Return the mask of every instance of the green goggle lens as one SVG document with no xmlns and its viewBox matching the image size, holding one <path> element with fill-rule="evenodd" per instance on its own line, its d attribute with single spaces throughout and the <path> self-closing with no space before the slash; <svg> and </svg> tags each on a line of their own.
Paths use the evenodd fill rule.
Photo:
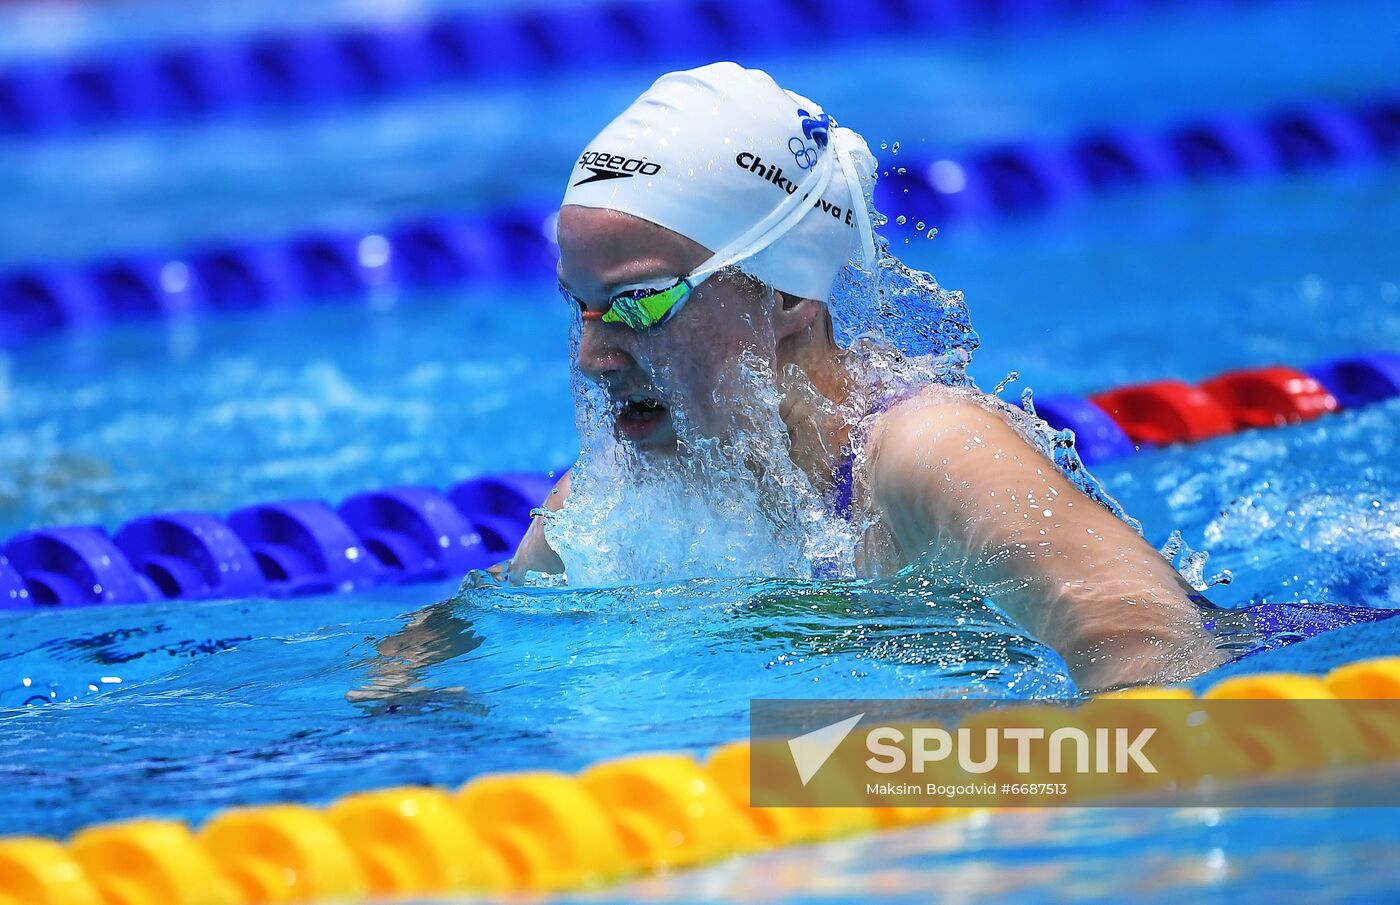
<svg viewBox="0 0 1400 905">
<path fill-rule="evenodd" d="M 677 313 L 692 292 L 692 285 L 682 278 L 669 286 L 660 288 L 641 287 L 620 292 L 610 297 L 608 308 L 600 315 L 603 323 L 620 323 L 634 330 L 649 329 L 665 323 Z M 561 286 L 561 292 L 582 309 L 586 309 L 584 303 Z"/>
</svg>

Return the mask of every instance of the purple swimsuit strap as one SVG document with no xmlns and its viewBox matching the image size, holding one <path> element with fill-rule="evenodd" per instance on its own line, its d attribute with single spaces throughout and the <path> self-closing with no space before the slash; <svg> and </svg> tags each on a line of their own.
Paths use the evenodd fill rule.
<svg viewBox="0 0 1400 905">
<path fill-rule="evenodd" d="M 832 511 L 844 520 L 849 521 L 852 516 L 854 453 L 844 453 L 835 474 L 833 489 Z"/>
<path fill-rule="evenodd" d="M 848 522 L 852 516 L 855 456 L 853 451 L 844 452 L 834 474 L 831 505 L 831 511 Z M 867 411 L 865 418 L 884 412 L 895 405 L 917 394 L 923 388 L 914 388 L 901 391 L 877 403 Z"/>
</svg>

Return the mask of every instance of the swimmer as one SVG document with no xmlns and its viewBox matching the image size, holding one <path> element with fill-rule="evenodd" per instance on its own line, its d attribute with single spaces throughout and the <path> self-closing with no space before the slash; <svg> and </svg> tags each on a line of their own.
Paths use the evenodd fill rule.
<svg viewBox="0 0 1400 905">
<path fill-rule="evenodd" d="M 938 560 L 978 587 L 996 587 L 993 604 L 1062 656 L 1081 691 L 1186 679 L 1223 660 L 1202 624 L 1196 592 L 1136 530 L 1082 492 L 1018 430 L 1004 407 L 971 390 L 935 384 L 864 411 L 864 420 L 840 415 L 870 395 L 854 350 L 836 344 L 828 300 L 837 277 L 851 261 L 871 272 L 878 253 L 868 203 L 875 163 L 864 141 L 808 100 L 783 90 L 764 72 L 718 63 L 662 77 L 584 148 L 573 169 L 558 217 L 559 289 L 580 316 L 576 368 L 610 401 L 608 429 L 641 459 L 687 456 L 686 436 L 722 438 L 732 424 L 727 399 L 717 398 L 739 359 L 751 352 L 770 362 L 791 463 L 838 509 L 862 514 L 855 564 L 860 575 L 887 576 L 916 563 Z M 495 571 L 517 584 L 530 573 L 566 574 L 566 565 L 547 538 L 546 516 L 535 519 L 512 559 Z M 572 475 L 566 473 L 543 505 L 548 514 L 569 504 Z"/>
</svg>

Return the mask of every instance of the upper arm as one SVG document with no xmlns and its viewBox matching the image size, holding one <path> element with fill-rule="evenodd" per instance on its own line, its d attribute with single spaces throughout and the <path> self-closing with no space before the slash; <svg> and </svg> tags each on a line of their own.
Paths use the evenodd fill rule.
<svg viewBox="0 0 1400 905">
<path fill-rule="evenodd" d="M 546 540 L 543 528 L 543 518 L 533 517 L 526 533 L 506 569 L 506 575 L 512 583 L 520 583 L 528 572 L 533 571 L 548 574 L 561 574 L 565 571 L 562 561 Z M 571 471 L 565 471 L 542 504 L 548 511 L 558 511 L 569 497 L 571 482 Z"/>
<path fill-rule="evenodd" d="M 868 475 L 875 502 L 886 515 L 897 540 L 910 561 L 928 554 L 956 567 L 974 588 L 981 589 L 1016 621 L 1064 655 L 1077 679 L 1091 671 L 1101 676 L 1106 666 L 1086 667 L 1111 651 L 1141 659 L 1166 650 L 1199 645 L 1205 635 L 1189 589 L 1169 562 L 1128 525 L 1079 490 L 1002 416 L 968 399 L 919 399 L 890 411 L 872 433 Z"/>
</svg>

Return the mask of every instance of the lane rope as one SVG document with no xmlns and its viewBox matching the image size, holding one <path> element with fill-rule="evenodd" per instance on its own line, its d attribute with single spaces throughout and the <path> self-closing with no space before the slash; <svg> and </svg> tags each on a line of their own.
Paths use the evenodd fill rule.
<svg viewBox="0 0 1400 905">
<path fill-rule="evenodd" d="M 740 54 L 816 46 L 868 36 L 924 33 L 941 40 L 1011 30 L 1033 33 L 1051 23 L 1160 12 L 1160 4 L 1146 0 L 918 0 L 664 0 L 657 2 L 620 1 L 501 10 L 458 10 L 404 23 L 333 25 L 85 54 L 75 59 L 25 61 L 0 68 L 0 136 L 19 138 L 91 132 L 156 123 L 187 123 L 247 114 L 294 113 L 358 102 L 371 102 L 436 87 L 530 79 L 540 75 L 662 63 L 678 68 Z M 1230 13 L 1230 4 L 1219 3 L 1221 15 Z"/>
<path fill-rule="evenodd" d="M 703 762 L 684 754 L 634 754 L 596 764 L 575 775 L 540 770 L 481 775 L 457 789 L 401 787 L 353 793 L 322 807 L 290 803 L 235 808 L 216 813 L 197 828 L 176 819 L 144 818 L 89 826 L 64 841 L 40 837 L 0 838 L 0 905 L 252 905 L 256 903 L 355 902 L 381 897 L 457 893 L 557 892 L 596 889 L 650 874 L 683 870 L 763 850 L 954 820 L 997 809 L 957 807 L 759 808 L 750 805 L 750 767 L 759 750 L 745 740 L 715 748 Z M 1176 783 L 1210 788 L 1277 777 L 1313 778 L 1320 771 L 1394 765 L 1400 757 L 1400 656 L 1347 663 L 1323 675 L 1265 673 L 1227 678 L 1206 687 L 1200 699 L 1300 702 L 1287 710 L 1290 720 L 1332 740 L 1324 750 L 1264 719 L 1244 720 L 1206 737 L 1184 727 L 1163 741 L 1174 762 L 1170 777 L 1135 786 L 1104 773 L 1075 797 L 1076 805 L 1118 801 L 1135 794 L 1190 794 Z M 1131 720 L 1133 707 L 1155 700 L 1193 700 L 1190 689 L 1177 686 L 1139 688 L 1102 694 L 1070 711 L 1060 704 L 1029 702 L 1014 709 L 1014 725 L 1093 725 L 1095 719 Z M 1364 705 L 1322 712 L 1306 703 L 1338 699 L 1363 700 Z M 1318 763 L 1319 752 L 1343 752 L 1343 762 Z M 986 713 L 962 722 L 987 721 Z"/>
<path fill-rule="evenodd" d="M 130 520 L 111 535 L 97 525 L 70 525 L 23 531 L 0 546 L 0 610 L 30 610 L 38 606 L 291 596 L 353 591 L 381 584 L 444 580 L 493 565 L 511 554 L 528 527 L 532 510 L 543 503 L 556 478 L 554 474 L 500 474 L 464 481 L 443 492 L 430 487 L 400 486 L 354 494 L 335 507 L 318 500 L 277 501 L 244 507 L 224 517 L 198 512 L 159 513 Z M 1035 399 L 1030 405 L 1090 465 L 1161 445 L 1201 441 L 1240 430 L 1297 424 L 1331 413 L 1379 403 L 1400 396 L 1400 354 L 1381 352 L 1324 361 L 1302 370 L 1278 366 L 1231 371 L 1195 386 L 1174 379 L 1122 387 L 1088 397 L 1060 395 Z"/>
<path fill-rule="evenodd" d="M 358 232 L 317 231 L 271 240 L 234 240 L 200 247 L 115 255 L 88 263 L 36 262 L 0 273 L 0 346 L 20 344 L 37 336 L 124 321 L 179 318 L 202 312 L 268 310 L 315 301 L 368 301 L 402 292 L 485 285 L 539 277 L 554 271 L 553 204 L 543 203 L 474 215 L 427 215 Z M 1154 134 L 1125 127 L 1088 132 L 1063 143 L 1026 142 L 974 151 L 954 159 L 909 152 L 885 158 L 875 192 L 875 206 L 892 218 L 880 230 L 893 241 L 924 235 L 931 226 L 1031 215 L 1127 190 L 1162 188 L 1212 180 L 1250 180 L 1338 167 L 1374 165 L 1400 157 L 1400 96 L 1389 96 L 1348 107 L 1327 103 L 1300 104 L 1252 117 L 1201 116 Z"/>
</svg>

